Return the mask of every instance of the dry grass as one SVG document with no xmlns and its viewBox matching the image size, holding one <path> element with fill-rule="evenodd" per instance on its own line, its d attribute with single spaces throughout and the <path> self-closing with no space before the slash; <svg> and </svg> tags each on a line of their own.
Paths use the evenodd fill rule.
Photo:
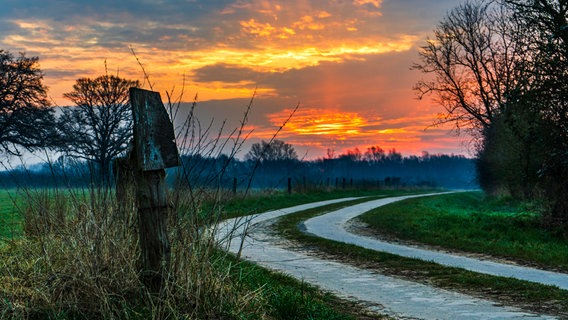
<svg viewBox="0 0 568 320">
<path fill-rule="evenodd" d="M 136 209 L 132 206 L 118 206 L 111 190 L 28 192 L 27 203 L 21 208 L 24 219 L 25 237 L 5 243 L 0 248 L 0 318 L 34 319 L 41 318 L 167 319 L 212 319 L 233 318 L 238 314 L 248 314 L 263 319 L 263 298 L 259 291 L 246 290 L 235 284 L 231 274 L 232 265 L 224 254 L 218 251 L 211 236 L 202 232 L 194 217 L 209 215 L 204 213 L 172 214 L 170 219 L 171 265 L 163 290 L 158 294 L 151 294 L 141 281 L 139 261 L 140 254 L 136 224 Z M 179 208 L 201 209 L 191 197 L 178 194 L 173 197 Z"/>
</svg>

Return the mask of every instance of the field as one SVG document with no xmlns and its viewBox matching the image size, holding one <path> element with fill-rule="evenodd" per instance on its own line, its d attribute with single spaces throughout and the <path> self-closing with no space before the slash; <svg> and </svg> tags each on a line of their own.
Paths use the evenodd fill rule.
<svg viewBox="0 0 568 320">
<path fill-rule="evenodd" d="M 239 260 L 207 245 L 193 233 L 189 232 L 178 239 L 179 235 L 172 234 L 173 254 L 179 253 L 181 258 L 173 263 L 176 268 L 184 266 L 193 272 L 178 272 L 176 288 L 165 297 L 142 296 L 134 300 L 128 297 L 142 289 L 136 278 L 136 249 L 128 230 L 102 220 L 99 225 L 109 229 L 105 232 L 121 239 L 105 239 L 102 233 L 91 239 L 91 234 L 79 233 L 76 229 L 92 229 L 93 225 L 74 219 L 63 219 L 65 225 L 75 230 L 56 229 L 69 235 L 40 234 L 40 244 L 22 236 L 23 219 L 14 208 L 14 201 L 23 208 L 31 200 L 24 197 L 14 198 L 12 192 L 5 191 L 0 194 L 2 227 L 0 236 L 7 240 L 1 248 L 0 278 L 7 284 L 0 293 L 5 298 L 0 305 L 0 318 L 11 315 L 62 318 L 120 315 L 117 318 L 141 318 L 150 316 L 201 317 L 219 317 L 225 319 L 369 319 L 373 317 L 362 312 L 359 305 L 336 298 L 304 283 Z M 540 228 L 537 217 L 538 204 L 516 203 L 506 199 L 488 199 L 480 193 L 471 192 L 407 200 L 376 209 L 363 216 L 362 220 L 369 224 L 367 231 L 382 236 L 456 250 L 480 253 L 516 260 L 528 264 L 566 270 L 567 240 L 560 235 Z M 304 234 L 296 228 L 299 223 L 307 218 L 364 200 L 357 200 L 309 210 L 285 217 L 276 225 L 277 233 L 329 257 L 383 273 L 406 277 L 412 280 L 480 296 L 487 296 L 503 303 L 522 306 L 534 311 L 545 311 L 566 316 L 568 296 L 566 291 L 516 280 L 482 275 L 388 254 L 378 253 Z M 221 218 L 240 216 L 321 200 L 352 196 L 383 197 L 418 191 L 400 190 L 364 191 L 351 190 L 329 192 L 319 191 L 290 195 L 281 192 L 259 193 L 242 198 L 237 197 L 222 202 Z M 58 284 L 76 292 L 76 302 L 64 301 L 64 293 L 57 291 Z M 92 302 L 80 298 L 83 290 L 93 290 Z M 94 252 L 103 252 L 103 260 L 92 259 Z M 209 203 L 203 203 L 203 212 L 214 211 Z M 191 224 L 181 223 L 175 226 L 191 230 Z M 193 239 L 188 248 L 187 242 L 176 245 L 180 239 Z M 105 294 L 113 298 L 97 300 L 96 295 Z M 62 204 L 45 206 L 56 211 Z M 64 202 L 72 207 L 80 207 L 85 203 L 76 204 Z M 70 248 L 79 252 L 68 257 Z M 105 309 L 88 303 L 105 304 Z M 119 260 L 126 265 L 116 269 Z M 98 249 L 94 240 L 103 242 Z M 53 287 L 44 292 L 46 283 Z M 123 251 L 116 256 L 117 246 Z M 22 304 L 28 304 L 27 309 L 21 309 Z M 73 264 L 64 262 L 74 258 Z M 179 307 L 190 302 L 190 307 Z M 101 278 L 112 275 L 115 279 Z M 196 284 L 195 277 L 202 277 Z"/>
<path fill-rule="evenodd" d="M 489 255 L 516 261 L 522 264 L 536 265 L 549 269 L 568 271 L 568 238 L 564 237 L 562 230 L 552 231 L 546 229 L 541 225 L 538 213 L 539 203 L 523 203 L 506 198 L 502 199 L 487 198 L 480 192 L 470 192 L 445 195 L 435 197 L 412 199 L 379 208 L 361 216 L 361 220 L 369 225 L 372 230 L 383 236 L 432 245 L 449 249 Z"/>
<path fill-rule="evenodd" d="M 5 238 L 12 238 L 21 234 L 22 233 L 21 222 L 21 218 L 16 207 L 17 205 L 21 204 L 22 198 L 18 196 L 16 190 L 0 190 L 0 239 Z"/>
</svg>

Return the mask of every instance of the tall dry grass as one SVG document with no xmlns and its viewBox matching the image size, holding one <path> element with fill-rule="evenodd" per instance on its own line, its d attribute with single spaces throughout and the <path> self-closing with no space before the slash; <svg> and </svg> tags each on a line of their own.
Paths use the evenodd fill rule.
<svg viewBox="0 0 568 320">
<path fill-rule="evenodd" d="M 240 286 L 232 275 L 233 260 L 217 248 L 212 236 L 201 226 L 197 226 L 195 216 L 208 214 L 196 212 L 173 212 L 169 221 L 169 232 L 171 247 L 171 264 L 163 290 L 158 294 L 152 294 L 141 281 L 140 260 L 135 207 L 118 205 L 111 190 L 59 190 L 55 191 L 28 191 L 28 201 L 20 208 L 24 217 L 25 237 L 7 242 L 0 247 L 0 319 L 33 319 L 53 318 L 76 319 L 213 319 L 236 318 L 239 313 L 263 317 L 263 298 L 259 291 L 249 291 Z M 193 208 L 199 211 L 199 206 L 185 193 L 173 195 L 180 208 Z"/>
</svg>

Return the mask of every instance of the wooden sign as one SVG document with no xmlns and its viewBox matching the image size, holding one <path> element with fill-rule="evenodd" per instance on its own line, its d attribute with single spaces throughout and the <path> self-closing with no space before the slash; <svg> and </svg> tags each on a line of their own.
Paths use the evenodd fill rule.
<svg viewBox="0 0 568 320">
<path fill-rule="evenodd" d="M 163 104 L 159 93 L 137 88 L 130 88 L 130 99 L 133 113 L 134 127 L 134 142 L 136 153 L 138 168 L 143 171 L 150 171 L 179 166 L 179 156 L 175 141 L 175 136 L 173 127 L 166 110 Z"/>
</svg>

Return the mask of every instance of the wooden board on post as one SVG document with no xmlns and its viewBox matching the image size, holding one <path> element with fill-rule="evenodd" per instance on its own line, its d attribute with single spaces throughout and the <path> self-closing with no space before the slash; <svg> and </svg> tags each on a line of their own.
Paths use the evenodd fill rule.
<svg viewBox="0 0 568 320">
<path fill-rule="evenodd" d="M 165 177 L 165 168 L 179 166 L 179 157 L 173 127 L 163 104 L 159 93 L 136 88 L 130 88 L 130 100 L 133 112 L 134 126 L 133 167 L 135 167 L 136 193 L 142 265 L 142 275 L 144 283 L 152 292 L 156 293 L 161 291 L 169 269 L 170 257 L 170 247 L 167 229 L 167 220 L 169 207 Z"/>
<path fill-rule="evenodd" d="M 175 140 L 175 136 L 172 124 L 158 92 L 149 91 L 137 88 L 130 88 L 130 98 L 133 111 L 134 129 L 134 140 L 139 169 L 143 171 L 159 170 L 179 165 L 179 156 Z"/>
</svg>

